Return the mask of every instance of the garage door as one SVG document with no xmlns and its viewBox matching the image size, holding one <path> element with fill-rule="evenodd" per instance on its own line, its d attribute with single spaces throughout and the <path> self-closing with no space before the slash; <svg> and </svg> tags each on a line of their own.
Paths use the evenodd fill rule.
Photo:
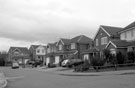
<svg viewBox="0 0 135 88">
<path fill-rule="evenodd" d="M 59 56 L 55 56 L 55 64 L 59 64 L 60 60 L 60 57 Z"/>
<path fill-rule="evenodd" d="M 46 64 L 47 66 L 50 62 L 50 60 L 48 56 L 46 59 Z"/>
<path fill-rule="evenodd" d="M 84 56 L 84 60 L 89 60 L 89 54 L 85 54 Z"/>
</svg>

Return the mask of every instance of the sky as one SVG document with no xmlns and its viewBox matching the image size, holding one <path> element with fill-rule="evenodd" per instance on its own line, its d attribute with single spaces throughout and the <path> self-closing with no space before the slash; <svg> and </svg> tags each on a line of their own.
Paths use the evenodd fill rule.
<svg viewBox="0 0 135 88">
<path fill-rule="evenodd" d="M 71 38 L 80 35 L 85 35 L 93 39 L 100 25 L 114 26 L 117 27 L 124 27 L 131 23 L 135 20 L 135 0 L 0 0 L 0 51 L 4 51 L 2 50 L 8 51 L 9 47 L 12 46 L 19 46 L 28 47 L 32 44 L 42 44 L 46 45 L 48 43 L 52 43 L 59 40 L 61 38 Z"/>
</svg>

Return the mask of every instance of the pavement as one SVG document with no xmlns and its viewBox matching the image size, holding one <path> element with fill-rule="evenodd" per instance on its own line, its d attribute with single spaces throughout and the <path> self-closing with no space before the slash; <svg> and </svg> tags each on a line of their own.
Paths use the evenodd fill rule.
<svg viewBox="0 0 135 88">
<path fill-rule="evenodd" d="M 123 70 L 111 71 L 97 72 L 74 72 L 73 69 L 69 69 L 61 67 L 53 68 L 40 67 L 38 68 L 31 68 L 31 70 L 35 70 L 39 71 L 48 72 L 54 73 L 59 75 L 70 76 L 100 76 L 115 75 L 124 75 L 131 74 L 129 75 L 134 74 L 135 74 L 135 69 L 129 70 Z"/>
<path fill-rule="evenodd" d="M 7 85 L 7 81 L 4 75 L 4 73 L 0 72 L 0 88 L 5 88 Z"/>
</svg>

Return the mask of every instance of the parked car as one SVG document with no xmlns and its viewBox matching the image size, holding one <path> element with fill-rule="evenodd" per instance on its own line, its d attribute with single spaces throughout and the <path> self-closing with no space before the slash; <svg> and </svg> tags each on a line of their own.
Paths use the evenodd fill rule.
<svg viewBox="0 0 135 88">
<path fill-rule="evenodd" d="M 36 61 L 28 60 L 26 64 L 31 65 L 33 65 L 35 62 Z"/>
<path fill-rule="evenodd" d="M 61 63 L 62 67 L 66 67 L 67 65 L 70 61 L 71 60 L 67 59 L 65 60 Z"/>
<path fill-rule="evenodd" d="M 63 63 L 63 65 L 70 68 L 74 66 L 77 66 L 84 63 L 85 62 L 80 59 L 67 59 L 69 60 L 65 60 Z"/>
<path fill-rule="evenodd" d="M 16 69 L 19 68 L 19 64 L 17 62 L 13 62 L 12 65 L 12 69 Z"/>
</svg>

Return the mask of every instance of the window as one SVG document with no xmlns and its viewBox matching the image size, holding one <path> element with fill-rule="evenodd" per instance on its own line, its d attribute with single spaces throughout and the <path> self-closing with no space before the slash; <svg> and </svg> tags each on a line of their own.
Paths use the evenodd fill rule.
<svg viewBox="0 0 135 88">
<path fill-rule="evenodd" d="M 131 37 L 135 36 L 134 35 L 134 30 L 131 30 Z"/>
<path fill-rule="evenodd" d="M 40 50 L 38 48 L 37 53 L 40 53 Z"/>
<path fill-rule="evenodd" d="M 69 47 L 71 46 L 67 45 L 67 49 L 69 49 Z"/>
<path fill-rule="evenodd" d="M 125 31 L 125 38 L 127 38 L 127 33 Z"/>
<path fill-rule="evenodd" d="M 42 49 L 42 53 L 46 52 L 44 51 L 46 50 Z"/>
<path fill-rule="evenodd" d="M 98 46 L 98 39 L 96 39 L 96 46 Z"/>
<path fill-rule="evenodd" d="M 19 52 L 15 51 L 14 54 L 16 56 L 20 55 L 19 54 Z"/>
<path fill-rule="evenodd" d="M 71 49 L 75 49 L 75 43 L 72 43 L 71 45 Z"/>
<path fill-rule="evenodd" d="M 107 37 L 102 37 L 101 40 L 101 45 L 107 44 Z"/>
<path fill-rule="evenodd" d="M 60 43 L 59 48 L 59 50 L 62 50 L 62 45 Z"/>
</svg>

